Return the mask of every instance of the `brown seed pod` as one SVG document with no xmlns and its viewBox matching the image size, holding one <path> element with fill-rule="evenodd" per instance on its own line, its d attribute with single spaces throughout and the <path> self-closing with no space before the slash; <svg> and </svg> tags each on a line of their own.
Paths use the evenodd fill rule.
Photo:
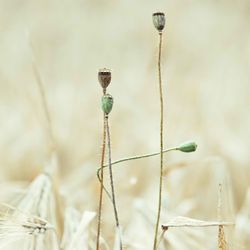
<svg viewBox="0 0 250 250">
<path fill-rule="evenodd" d="M 111 81 L 111 71 L 109 69 L 103 68 L 105 69 L 100 69 L 98 73 L 98 78 L 99 82 L 104 90 L 105 89 L 107 88 Z"/>
<path fill-rule="evenodd" d="M 160 32 L 164 29 L 165 25 L 165 14 L 162 12 L 155 12 L 157 13 L 153 13 L 152 18 L 153 16 L 153 23 L 156 29 Z"/>
</svg>

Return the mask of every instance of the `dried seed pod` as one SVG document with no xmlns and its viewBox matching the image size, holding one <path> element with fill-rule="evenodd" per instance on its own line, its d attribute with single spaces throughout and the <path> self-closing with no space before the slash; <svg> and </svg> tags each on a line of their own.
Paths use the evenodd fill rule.
<svg viewBox="0 0 250 250">
<path fill-rule="evenodd" d="M 111 81 L 111 71 L 109 69 L 103 68 L 105 69 L 100 69 L 98 73 L 98 78 L 99 82 L 104 90 L 105 89 L 107 88 Z"/>
<path fill-rule="evenodd" d="M 111 112 L 113 105 L 113 97 L 109 94 L 105 94 L 104 96 L 103 94 L 102 101 L 102 106 L 103 112 L 107 115 Z"/>
<path fill-rule="evenodd" d="M 178 148 L 178 150 L 183 151 L 181 152 L 185 152 L 187 153 L 196 151 L 197 145 L 195 142 L 189 141 L 191 142 L 186 142 L 181 144 Z"/>
<path fill-rule="evenodd" d="M 165 14 L 161 12 L 155 12 L 157 13 L 153 13 L 153 23 L 156 29 L 160 32 L 164 29 L 165 25 Z"/>
</svg>

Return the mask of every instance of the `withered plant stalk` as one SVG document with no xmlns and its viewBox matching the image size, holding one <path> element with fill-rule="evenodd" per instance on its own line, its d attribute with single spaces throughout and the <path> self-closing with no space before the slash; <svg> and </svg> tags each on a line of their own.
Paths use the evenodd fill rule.
<svg viewBox="0 0 250 250">
<path fill-rule="evenodd" d="M 98 217 L 97 232 L 96 249 L 99 250 L 100 244 L 100 238 L 101 226 L 102 208 L 103 192 L 103 188 L 104 176 L 103 171 L 105 155 L 106 143 L 106 120 L 105 116 L 106 116 L 104 113 L 103 124 L 103 134 L 102 149 L 101 160 L 100 177 L 100 192 L 98 210 Z"/>
<path fill-rule="evenodd" d="M 106 113 L 104 109 L 103 111 L 103 133 L 102 144 L 101 163 L 100 161 L 101 166 L 100 189 L 99 201 L 98 208 L 98 215 L 97 230 L 96 249 L 97 250 L 99 250 L 100 246 L 100 242 L 101 224 L 102 212 L 103 192 L 103 188 L 104 178 L 103 169 L 105 156 L 106 146 L 106 136 L 107 124 Z M 103 97 L 101 98 L 104 98 L 106 94 L 106 89 L 110 83 L 111 81 L 111 74 L 110 70 L 104 69 L 100 69 L 98 73 L 98 79 L 103 91 Z M 112 103 L 111 101 L 111 105 L 112 107 Z"/>
<path fill-rule="evenodd" d="M 38 84 L 39 93 L 41 97 L 42 107 L 44 111 L 46 122 L 46 126 L 47 136 L 49 141 L 49 145 L 50 153 L 49 151 L 50 164 L 46 164 L 44 168 L 44 173 L 47 174 L 52 179 L 54 195 L 56 203 L 57 216 L 58 228 L 58 232 L 59 236 L 62 233 L 60 229 L 63 227 L 63 218 L 61 208 L 62 202 L 60 198 L 59 191 L 59 171 L 57 162 L 58 158 L 58 155 L 56 146 L 56 142 L 53 131 L 52 124 L 51 114 L 50 114 L 46 93 L 43 82 L 37 63 L 33 45 L 30 35 L 28 33 L 28 41 L 31 53 L 32 59 L 32 66 L 33 70 L 36 80 L 37 86 Z"/>
<path fill-rule="evenodd" d="M 110 131 L 109 126 L 108 115 L 106 115 L 106 121 L 107 137 L 108 151 L 108 155 L 109 171 L 110 177 L 111 193 L 113 206 L 115 218 L 117 230 L 118 230 L 120 242 L 120 250 L 122 250 L 122 241 L 120 231 L 120 225 L 119 221 L 118 214 L 115 197 L 115 193 L 114 184 L 112 168 L 111 155 L 111 146 Z"/>
<path fill-rule="evenodd" d="M 159 32 L 159 44 L 158 63 L 158 76 L 159 84 L 160 104 L 160 171 L 159 190 L 158 205 L 157 218 L 155 228 L 154 242 L 153 249 L 156 250 L 157 246 L 157 242 L 158 230 L 161 212 L 162 196 L 162 192 L 163 172 L 163 149 L 164 145 L 163 136 L 163 132 L 164 120 L 163 115 L 164 113 L 163 96 L 162 80 L 161 75 L 161 61 L 162 41 L 162 32 Z"/>
<path fill-rule="evenodd" d="M 129 161 L 142 159 L 151 157 L 155 156 L 160 155 L 160 152 L 154 152 L 156 153 L 151 153 L 147 154 L 134 156 L 130 157 L 123 158 L 112 162 L 111 164 L 112 166 L 117 165 L 121 163 Z M 105 164 L 104 166 L 99 168 L 97 171 L 97 176 L 100 183 L 101 183 L 101 171 L 105 171 L 103 170 L 109 167 L 109 164 Z M 177 147 L 172 147 L 174 148 L 169 148 L 164 150 L 163 153 L 168 153 L 166 152 L 174 151 L 180 149 Z M 103 188 L 107 195 L 111 200 L 112 201 L 111 195 L 103 183 Z"/>
<path fill-rule="evenodd" d="M 222 224 L 218 226 L 218 250 L 227 250 L 227 243 L 225 238 L 225 234 L 224 227 Z M 217 213 L 218 221 L 221 222 L 222 220 L 221 207 L 222 209 L 222 185 L 220 182 L 219 186 L 218 195 L 218 202 Z"/>
<path fill-rule="evenodd" d="M 166 153 L 172 151 L 179 151 L 187 153 L 193 152 L 195 151 L 197 147 L 196 143 L 192 141 L 187 141 L 189 142 L 183 143 L 180 145 L 179 146 L 166 149 L 163 150 L 163 153 Z M 129 161 L 142 159 L 159 155 L 162 153 L 160 152 L 154 152 L 156 153 L 151 153 L 142 155 L 138 155 L 124 158 L 114 161 L 111 164 L 112 166 Z M 109 165 L 110 164 L 105 164 L 104 166 L 97 169 L 97 176 L 100 183 L 101 183 L 101 180 L 100 171 L 102 171 L 108 167 Z M 109 193 L 104 184 L 103 183 L 103 188 L 106 193 L 112 202 L 112 200 L 111 196 Z"/>
</svg>

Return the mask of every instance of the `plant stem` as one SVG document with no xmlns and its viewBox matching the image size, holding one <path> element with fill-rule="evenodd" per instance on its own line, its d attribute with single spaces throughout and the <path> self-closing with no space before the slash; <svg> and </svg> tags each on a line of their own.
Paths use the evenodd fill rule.
<svg viewBox="0 0 250 250">
<path fill-rule="evenodd" d="M 108 151 L 108 158 L 109 166 L 110 180 L 111 190 L 112 200 L 114 212 L 116 224 L 116 226 L 120 234 L 120 227 L 118 215 L 115 198 L 115 194 L 114 185 L 112 169 L 111 158 L 111 147 L 110 132 L 108 119 L 108 115 L 106 115 L 106 125 L 107 133 Z M 120 237 L 120 250 L 122 250 L 122 242 L 121 235 L 119 235 Z"/>
<path fill-rule="evenodd" d="M 118 160 L 111 163 L 112 166 L 117 165 L 124 162 L 128 161 L 141 159 L 150 157 L 159 155 L 161 153 L 159 152 L 154 152 L 156 153 L 151 153 L 142 155 L 134 156 L 121 159 Z M 101 176 L 100 172 L 106 168 L 109 167 L 109 164 L 106 164 L 102 167 L 98 168 L 97 172 L 97 176 L 99 180 L 100 183 L 101 181 Z M 175 148 L 169 148 L 164 150 L 163 153 L 166 153 L 171 151 L 178 150 L 178 147 L 173 147 Z M 105 185 L 103 185 L 104 190 L 110 199 L 111 199 L 112 201 L 111 196 L 108 191 L 105 187 Z"/>
<path fill-rule="evenodd" d="M 156 250 L 157 246 L 158 230 L 161 212 L 162 194 L 162 190 L 163 170 L 163 149 L 164 145 L 163 138 L 163 127 L 164 123 L 163 116 L 164 111 L 163 108 L 163 91 L 162 87 L 161 70 L 161 60 L 162 40 L 162 34 L 163 33 L 159 32 L 159 45 L 158 64 L 158 76 L 159 84 L 160 104 L 160 172 L 159 189 L 158 208 L 156 224 L 155 229 L 154 242 L 153 249 Z"/>
<path fill-rule="evenodd" d="M 162 153 L 160 152 L 154 152 L 156 153 L 151 153 L 143 155 L 134 156 L 125 158 L 115 161 L 111 163 L 112 165 L 112 166 L 120 163 L 128 161 L 141 159 L 150 157 L 159 155 Z M 170 148 L 163 150 L 163 153 L 166 153 L 170 151 L 178 150 L 178 147 L 173 147 L 175 148 Z M 105 168 L 109 165 L 105 164 L 104 167 Z"/>
<path fill-rule="evenodd" d="M 102 208 L 103 192 L 103 185 L 104 177 L 103 173 L 104 161 L 105 156 L 106 140 L 106 122 L 105 115 L 104 113 L 103 124 L 103 138 L 102 147 L 101 164 L 101 168 L 100 183 L 100 194 L 99 199 L 98 214 L 98 218 L 97 235 L 96 246 L 96 250 L 99 250 L 101 225 Z"/>
<path fill-rule="evenodd" d="M 219 225 L 218 228 L 218 250 L 227 250 L 227 243 L 225 238 L 225 234 L 223 225 Z M 218 197 L 217 214 L 217 218 L 220 223 L 222 220 L 221 210 L 222 206 L 222 185 L 221 183 L 219 184 Z"/>
</svg>

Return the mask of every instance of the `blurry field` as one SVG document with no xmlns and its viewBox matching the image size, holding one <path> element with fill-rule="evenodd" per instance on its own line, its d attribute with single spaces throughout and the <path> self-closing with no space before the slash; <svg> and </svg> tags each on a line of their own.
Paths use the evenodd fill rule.
<svg viewBox="0 0 250 250">
<path fill-rule="evenodd" d="M 112 156 L 114 160 L 128 156 L 159 151 L 159 108 L 157 74 L 156 68 L 158 36 L 152 24 L 152 13 L 159 10 L 166 12 L 167 24 L 163 34 L 163 59 L 162 64 L 165 104 L 165 147 L 171 147 L 190 139 L 197 141 L 198 149 L 194 154 L 170 153 L 165 156 L 165 169 L 180 165 L 184 166 L 164 178 L 164 198 L 161 224 L 176 216 L 186 216 L 203 220 L 216 220 L 218 184 L 222 182 L 222 220 L 236 222 L 235 228 L 227 229 L 226 233 L 229 249 L 249 249 L 250 245 L 250 165 L 250 72 L 250 2 L 246 0 L 235 1 L 229 0 L 152 1 L 40 0 L 0 0 L 0 201 L 14 204 L 17 198 L 42 170 L 49 160 L 49 151 L 44 112 L 32 66 L 32 55 L 29 45 L 28 32 L 32 41 L 38 67 L 44 83 L 59 157 L 60 187 L 64 208 L 72 206 L 81 211 L 97 211 L 99 184 L 96 177 L 96 171 L 100 164 L 102 128 L 102 112 L 100 103 L 102 92 L 97 79 L 98 68 L 112 68 L 112 81 L 108 91 L 114 98 L 114 106 L 110 116 L 112 143 Z M 159 157 L 149 159 L 125 163 L 114 169 L 118 208 L 124 236 L 124 243 L 128 249 L 152 249 L 158 194 Z M 199 250 L 217 249 L 217 228 L 181 229 L 169 229 L 161 249 Z M 112 250 L 114 240 L 114 223 L 112 206 L 105 195 L 102 230 L 103 236 Z M 91 225 L 92 234 L 96 229 L 96 220 Z"/>
</svg>

